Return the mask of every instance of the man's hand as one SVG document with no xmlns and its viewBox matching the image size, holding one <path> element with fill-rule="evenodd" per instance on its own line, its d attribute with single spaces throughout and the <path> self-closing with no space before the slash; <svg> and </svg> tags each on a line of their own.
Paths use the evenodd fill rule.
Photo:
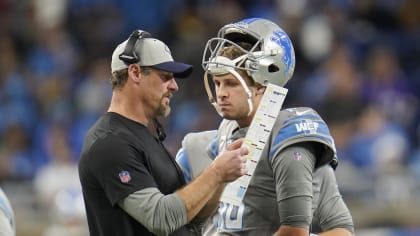
<svg viewBox="0 0 420 236">
<path fill-rule="evenodd" d="M 245 164 L 247 160 L 246 156 L 248 152 L 247 148 L 241 146 L 243 142 L 243 139 L 240 139 L 227 146 L 225 150 L 217 156 L 210 166 L 215 172 L 221 182 L 230 182 L 235 180 L 243 175 L 247 173 L 246 165 Z"/>
<path fill-rule="evenodd" d="M 230 182 L 247 173 L 245 166 L 246 160 L 246 154 L 248 154 L 248 150 L 240 145 L 242 145 L 242 140 L 237 140 L 226 148 L 226 151 L 222 152 L 197 178 L 185 187 L 176 192 L 180 197 L 184 203 L 187 213 L 187 219 L 189 223 L 207 203 L 211 199 L 217 201 L 221 193 L 226 182 Z M 211 198 L 215 197 L 215 199 Z"/>
</svg>

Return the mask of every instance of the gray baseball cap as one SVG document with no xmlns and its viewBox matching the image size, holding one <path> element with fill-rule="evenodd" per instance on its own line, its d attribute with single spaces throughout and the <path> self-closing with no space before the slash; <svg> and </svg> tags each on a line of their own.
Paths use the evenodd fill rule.
<svg viewBox="0 0 420 236">
<path fill-rule="evenodd" d="M 161 41 L 157 39 L 151 38 L 143 38 L 136 43 L 135 48 L 135 53 L 139 58 L 139 62 L 136 63 L 142 66 L 148 66 L 165 71 L 173 73 L 175 78 L 186 78 L 191 74 L 192 70 L 192 65 L 187 64 L 179 62 L 175 62 L 167 45 Z M 122 69 L 128 68 L 129 63 L 123 61 L 118 57 L 124 52 L 128 39 L 117 46 L 112 55 L 111 68 L 111 73 Z"/>
</svg>

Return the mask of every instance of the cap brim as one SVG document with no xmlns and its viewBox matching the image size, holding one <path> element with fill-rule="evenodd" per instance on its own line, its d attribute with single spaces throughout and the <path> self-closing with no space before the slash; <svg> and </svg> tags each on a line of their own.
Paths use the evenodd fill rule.
<svg viewBox="0 0 420 236">
<path fill-rule="evenodd" d="M 169 72 L 173 73 L 174 77 L 177 78 L 185 78 L 189 76 L 192 72 L 192 65 L 187 64 L 178 62 L 166 62 L 158 64 L 151 66 L 154 68 Z"/>
</svg>

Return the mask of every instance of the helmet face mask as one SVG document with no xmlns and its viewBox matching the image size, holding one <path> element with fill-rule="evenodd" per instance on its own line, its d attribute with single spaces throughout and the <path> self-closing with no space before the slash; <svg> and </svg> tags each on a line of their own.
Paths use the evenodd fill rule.
<svg viewBox="0 0 420 236">
<path fill-rule="evenodd" d="M 227 67 L 244 70 L 254 81 L 264 85 L 271 83 L 280 86 L 284 86 L 293 75 L 295 64 L 295 56 L 293 46 L 288 36 L 279 26 L 268 20 L 257 18 L 249 18 L 236 23 L 226 25 L 219 30 L 218 37 L 210 39 L 207 43 L 203 56 L 202 64 L 205 71 L 211 74 L 217 73 L 230 72 Z M 226 46 L 232 46 L 236 47 L 245 54 L 233 60 L 221 58 L 220 53 Z M 251 48 L 244 48 L 239 45 L 242 42 L 251 44 Z"/>
<path fill-rule="evenodd" d="M 230 69 L 240 69 L 248 71 L 255 71 L 257 68 L 246 68 L 244 63 L 248 59 L 253 57 L 250 51 L 231 41 L 226 39 L 220 38 L 212 38 L 207 42 L 205 53 L 203 57 L 203 67 L 205 64 L 205 70 L 212 74 L 221 74 L 228 73 Z M 220 55 L 223 48 L 227 47 L 232 46 L 237 48 L 240 51 L 245 54 L 234 59 L 231 59 Z M 207 55 L 206 53 L 210 54 L 208 58 L 210 60 L 204 61 Z"/>
</svg>

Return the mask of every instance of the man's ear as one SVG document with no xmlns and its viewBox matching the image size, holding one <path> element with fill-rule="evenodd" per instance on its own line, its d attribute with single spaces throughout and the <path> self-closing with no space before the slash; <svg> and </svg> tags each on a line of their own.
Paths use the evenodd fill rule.
<svg viewBox="0 0 420 236">
<path fill-rule="evenodd" d="M 141 80 L 141 69 L 139 65 L 135 64 L 132 64 L 128 66 L 128 72 L 129 78 L 130 78 L 137 84 L 139 84 Z"/>
<path fill-rule="evenodd" d="M 259 95 L 263 95 L 265 91 L 266 87 L 261 85 L 257 85 L 256 94 Z"/>
</svg>

